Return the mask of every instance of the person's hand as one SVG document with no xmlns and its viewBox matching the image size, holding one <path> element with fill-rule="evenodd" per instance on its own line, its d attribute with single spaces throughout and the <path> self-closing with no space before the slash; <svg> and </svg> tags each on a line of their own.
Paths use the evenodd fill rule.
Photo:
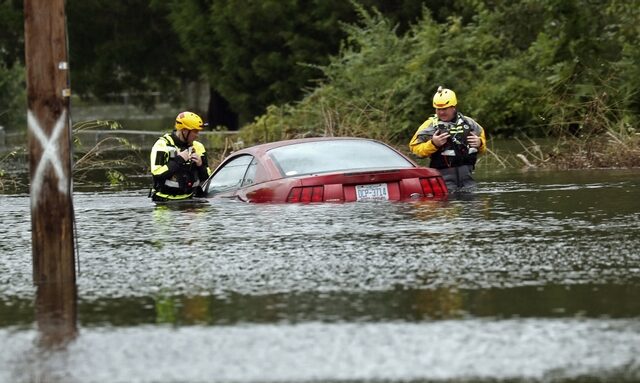
<svg viewBox="0 0 640 383">
<path fill-rule="evenodd" d="M 482 143 L 482 141 L 480 137 L 475 134 L 476 133 L 471 132 L 469 136 L 467 137 L 467 141 L 470 147 L 475 148 L 477 149 L 481 147 Z"/>
<path fill-rule="evenodd" d="M 189 160 L 190 156 L 190 148 L 186 149 L 177 153 L 185 162 Z"/>
<path fill-rule="evenodd" d="M 445 131 L 441 132 L 440 131 L 436 131 L 432 137 L 431 140 L 434 145 L 439 148 L 443 146 L 446 142 L 450 135 L 449 133 Z"/>
<path fill-rule="evenodd" d="M 196 153 L 194 152 L 192 153 L 191 154 L 190 158 L 196 165 L 197 167 L 202 166 L 202 157 Z"/>
</svg>

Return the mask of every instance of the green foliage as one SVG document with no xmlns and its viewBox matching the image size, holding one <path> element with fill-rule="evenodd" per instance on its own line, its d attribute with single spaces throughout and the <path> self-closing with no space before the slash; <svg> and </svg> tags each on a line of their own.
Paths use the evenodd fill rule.
<svg viewBox="0 0 640 383">
<path fill-rule="evenodd" d="M 112 186 L 122 185 L 125 181 L 126 179 L 125 175 L 121 172 L 117 170 L 112 169 L 108 169 L 107 172 L 107 177 L 109 181 Z"/>
<path fill-rule="evenodd" d="M 344 43 L 339 56 L 332 59 L 329 65 L 321 68 L 327 80 L 324 86 L 315 95 L 325 111 L 323 115 L 333 116 L 328 121 L 333 121 L 333 126 L 327 126 L 329 134 L 340 134 L 347 133 L 373 136 L 381 139 L 396 140 L 411 127 L 410 118 L 413 106 L 424 102 L 423 94 L 417 86 L 422 76 L 413 64 L 405 59 L 411 55 L 413 47 L 411 38 L 398 36 L 395 32 L 395 27 L 380 13 L 376 11 L 369 12 L 362 8 L 357 8 L 362 20 L 356 25 L 346 25 L 344 28 L 348 36 Z"/>
<path fill-rule="evenodd" d="M 155 100 L 153 93 L 159 92 L 174 99 L 180 98 L 180 79 L 197 78 L 197 73 L 190 70 L 191 66 L 180 44 L 167 19 L 166 9 L 159 7 L 150 7 L 150 0 L 111 1 L 99 0 L 68 0 L 66 6 L 72 86 L 75 93 L 84 96 L 95 96 L 102 100 L 108 101 L 121 92 L 129 92 L 132 102 L 150 110 Z"/>
<path fill-rule="evenodd" d="M 23 0 L 0 0 L 0 35 L 0 66 L 4 65 L 10 69 L 15 64 L 23 63 L 24 57 L 24 37 L 23 39 L 24 23 L 23 10 L 24 4 Z"/>
<path fill-rule="evenodd" d="M 357 13 L 350 2 L 341 0 L 266 0 L 258 2 L 242 2 L 231 0 L 173 0 L 168 3 L 171 22 L 188 54 L 206 75 L 214 89 L 230 102 L 232 109 L 239 113 L 241 122 L 245 122 L 264 112 L 269 104 L 280 105 L 297 100 L 304 95 L 305 89 L 314 86 L 314 82 L 323 78 L 323 73 L 317 69 L 317 65 L 326 65 L 329 61 L 329 55 L 337 54 L 341 39 L 345 37 L 345 32 L 340 26 L 340 22 L 353 22 L 357 20 Z M 383 0 L 362 0 L 363 7 L 379 6 L 388 17 L 392 26 L 397 24 L 404 32 L 415 20 L 425 2 L 441 11 L 449 6 L 435 0 L 398 0 L 391 2 Z"/>
<path fill-rule="evenodd" d="M 598 2 L 586 0 L 555 0 L 544 2 L 529 0 L 491 2 L 468 0 L 452 2 L 451 11 L 465 4 L 467 12 L 451 13 L 445 23 L 436 22 L 426 8 L 421 19 L 404 33 L 399 33 L 384 14 L 358 7 L 359 23 L 344 25 L 346 37 L 339 53 L 325 66 L 319 66 L 326 77 L 298 103 L 269 108 L 266 114 L 245 128 L 244 137 L 261 141 L 310 134 L 363 135 L 400 142 L 406 141 L 425 118 L 432 113 L 431 98 L 438 84 L 457 91 L 460 111 L 473 117 L 486 128 L 488 136 L 544 136 L 548 134 L 587 136 L 606 135 L 612 125 L 637 126 L 640 110 L 639 27 L 640 11 L 624 2 L 613 0 Z M 473 18 L 468 16 L 469 8 L 475 11 Z"/>
<path fill-rule="evenodd" d="M 4 63 L 0 62 L 0 126 L 4 126 L 8 130 L 16 130 L 25 126 L 26 114 L 26 102 L 24 74 L 24 69 L 21 65 L 17 64 L 11 68 L 7 68 Z"/>
<path fill-rule="evenodd" d="M 351 11 L 349 3 L 339 0 L 316 0 L 310 1 L 282 0 L 267 0 L 250 3 L 227 0 L 199 0 L 179 1 L 175 0 L 170 3 L 172 25 L 180 37 L 182 44 L 193 58 L 197 58 L 201 70 L 206 73 L 211 84 L 228 101 L 244 121 L 260 113 L 271 103 L 281 104 L 301 97 L 303 87 L 309 85 L 308 81 L 320 75 L 314 68 L 303 63 L 326 64 L 328 54 L 336 52 L 342 33 L 338 26 L 338 20 Z"/>
<path fill-rule="evenodd" d="M 415 112 L 414 106 L 424 102 L 424 94 L 415 86 L 421 76 L 412 63 L 405 61 L 411 50 L 411 39 L 400 37 L 395 32 L 395 27 L 377 11 L 369 12 L 359 6 L 358 11 L 361 16 L 360 24 L 344 26 L 347 37 L 338 56 L 332 58 L 328 65 L 319 67 L 327 80 L 310 93 L 298 104 L 269 108 L 266 115 L 259 118 L 246 129 L 261 132 L 245 136 L 250 143 L 254 139 L 261 141 L 275 138 L 305 135 L 347 135 L 375 137 L 386 140 L 396 140 L 411 128 L 411 118 Z"/>
<path fill-rule="evenodd" d="M 124 91 L 140 95 L 153 91 L 172 93 L 177 99 L 181 81 L 207 76 L 212 86 L 241 114 L 242 121 L 254 120 L 240 135 L 247 143 L 299 136 L 328 134 L 370 136 L 403 144 L 432 112 L 431 98 L 438 85 L 450 86 L 458 95 L 460 111 L 473 117 L 486 128 L 488 136 L 521 136 L 568 135 L 581 139 L 637 129 L 640 112 L 640 9 L 634 2 L 615 0 L 454 0 L 447 2 L 432 0 L 362 0 L 357 4 L 336 0 L 239 2 L 231 0 L 137 0 L 113 3 L 102 0 L 68 0 L 67 5 L 73 89 L 78 94 L 107 95 Z M 20 126 L 24 117 L 24 70 L 19 65 L 23 52 L 21 0 L 0 1 L 0 40 L 0 124 Z M 139 102 L 151 102 L 143 96 Z"/>
</svg>

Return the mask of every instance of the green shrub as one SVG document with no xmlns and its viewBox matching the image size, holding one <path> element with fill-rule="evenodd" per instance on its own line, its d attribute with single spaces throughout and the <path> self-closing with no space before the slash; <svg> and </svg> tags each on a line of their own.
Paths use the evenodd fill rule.
<svg viewBox="0 0 640 383">
<path fill-rule="evenodd" d="M 4 126 L 8 130 L 15 130 L 22 129 L 26 124 L 26 114 L 25 77 L 24 68 L 19 65 L 15 65 L 11 68 L 7 68 L 6 65 L 0 62 L 0 126 Z"/>
<path fill-rule="evenodd" d="M 442 85 L 457 91 L 460 112 L 475 118 L 486 130 L 487 136 L 520 137 L 592 137 L 605 134 L 622 126 L 626 129 L 636 129 L 640 113 L 640 40 L 639 10 L 623 2 L 576 0 L 542 2 L 526 0 L 508 2 L 467 2 L 476 15 L 468 21 L 453 15 L 444 23 L 436 23 L 426 8 L 418 22 L 401 35 L 383 14 L 356 6 L 360 15 L 359 23 L 344 26 L 347 35 L 337 56 L 332 57 L 329 64 L 318 68 L 324 78 L 297 103 L 269 107 L 264 115 L 242 129 L 241 136 L 247 144 L 308 135 L 347 135 L 373 137 L 397 144 L 405 144 L 420 124 L 432 113 L 431 98 L 437 87 Z"/>
</svg>

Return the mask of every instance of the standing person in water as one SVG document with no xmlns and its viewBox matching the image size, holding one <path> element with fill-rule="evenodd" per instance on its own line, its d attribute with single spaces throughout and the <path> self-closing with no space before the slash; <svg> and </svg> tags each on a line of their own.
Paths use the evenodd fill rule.
<svg viewBox="0 0 640 383">
<path fill-rule="evenodd" d="M 468 190 L 476 185 L 472 175 L 478 155 L 486 152 L 486 141 L 484 129 L 473 119 L 460 113 L 457 109 L 457 97 L 453 91 L 440 86 L 432 99 L 435 110 L 435 115 L 431 116 L 418 128 L 409 144 L 410 150 L 419 157 L 430 157 L 430 167 L 438 169 L 441 173 L 450 192 Z"/>
<path fill-rule="evenodd" d="M 208 166 L 206 151 L 204 145 L 197 140 L 199 133 L 205 126 L 201 117 L 194 113 L 187 111 L 181 113 L 176 117 L 175 130 L 160 137 L 153 145 L 150 156 L 151 172 L 153 179 L 153 187 L 149 194 L 152 200 L 158 202 L 189 199 L 195 196 L 203 196 L 201 185 L 207 179 L 211 172 Z"/>
</svg>

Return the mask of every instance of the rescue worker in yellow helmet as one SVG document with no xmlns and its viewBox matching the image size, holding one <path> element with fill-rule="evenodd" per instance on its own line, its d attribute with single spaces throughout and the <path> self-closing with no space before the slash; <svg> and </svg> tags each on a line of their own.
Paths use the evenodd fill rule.
<svg viewBox="0 0 640 383">
<path fill-rule="evenodd" d="M 153 179 L 153 187 L 149 194 L 153 201 L 160 202 L 189 199 L 195 196 L 199 197 L 204 196 L 201 186 L 211 173 L 209 167 L 205 148 L 203 144 L 196 140 L 199 133 L 205 125 L 201 117 L 192 112 L 186 111 L 181 113 L 176 117 L 175 130 L 160 137 L 153 145 L 150 156 L 151 171 Z"/>
<path fill-rule="evenodd" d="M 440 86 L 432 99 L 436 114 L 427 119 L 416 131 L 409 144 L 410 150 L 419 157 L 430 157 L 430 167 L 438 169 L 442 175 L 451 193 L 472 188 L 476 185 L 472 177 L 478 155 L 486 152 L 486 139 L 484 129 L 473 119 L 460 113 L 457 109 L 457 97 L 453 91 Z"/>
</svg>

